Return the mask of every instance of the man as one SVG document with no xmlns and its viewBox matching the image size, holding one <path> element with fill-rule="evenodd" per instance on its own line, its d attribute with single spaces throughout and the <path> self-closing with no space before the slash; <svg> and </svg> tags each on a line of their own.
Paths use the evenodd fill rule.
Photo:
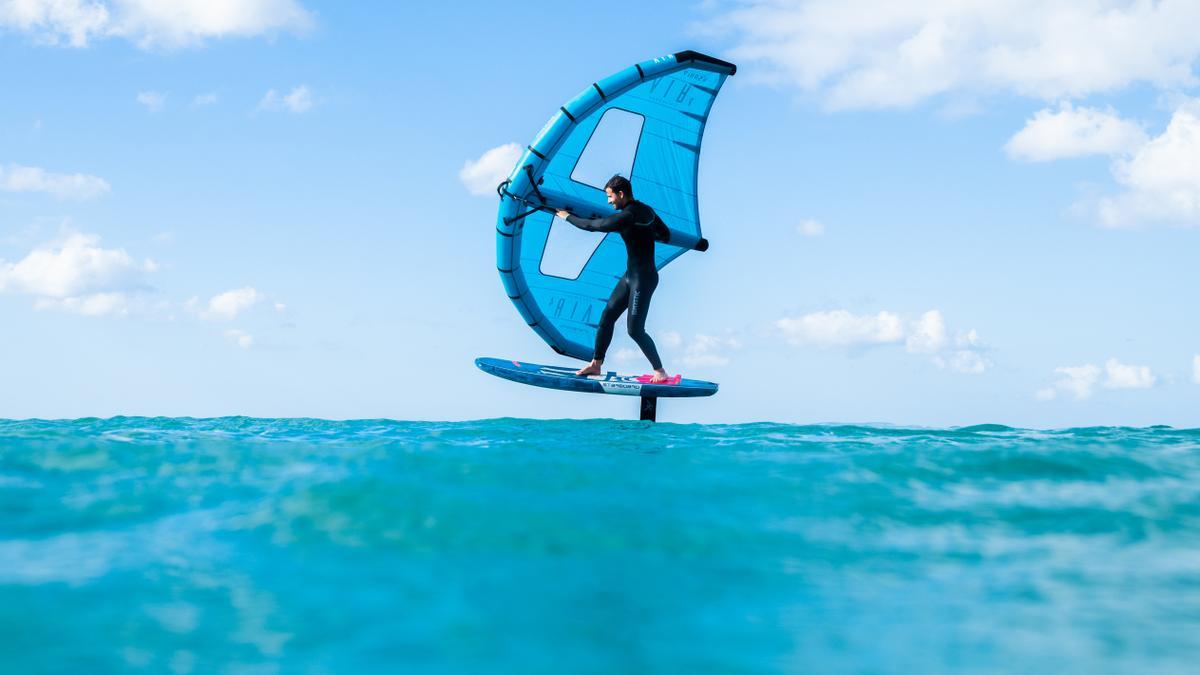
<svg viewBox="0 0 1200 675">
<path fill-rule="evenodd" d="M 655 241 L 667 241 L 670 231 L 649 205 L 633 200 L 632 188 L 628 179 L 616 174 L 605 184 L 608 203 L 619 212 L 606 218 L 584 219 L 562 210 L 557 211 L 557 216 L 581 229 L 598 232 L 619 232 L 627 250 L 627 270 L 614 289 L 600 318 L 592 362 L 575 373 L 580 376 L 600 374 L 606 351 L 611 341 L 615 323 L 620 314 L 628 309 L 627 323 L 629 336 L 636 342 L 650 362 L 654 372 L 651 383 L 661 383 L 669 380 L 654 343 L 644 329 L 651 297 L 658 283 L 658 275 L 654 257 Z"/>
</svg>

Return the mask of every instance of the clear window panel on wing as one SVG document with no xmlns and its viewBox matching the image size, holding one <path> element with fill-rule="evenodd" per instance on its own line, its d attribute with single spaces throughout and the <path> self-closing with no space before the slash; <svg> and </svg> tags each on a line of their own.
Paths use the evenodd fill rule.
<svg viewBox="0 0 1200 675">
<path fill-rule="evenodd" d="M 570 175 L 572 180 L 603 190 L 605 184 L 616 173 L 630 179 L 638 145 L 644 122 L 644 116 L 617 108 L 611 108 L 605 111 Z"/>
<path fill-rule="evenodd" d="M 557 217 L 554 217 L 546 241 L 539 268 L 542 274 L 572 280 L 577 279 L 588 261 L 604 239 L 606 233 L 584 231 Z"/>
</svg>

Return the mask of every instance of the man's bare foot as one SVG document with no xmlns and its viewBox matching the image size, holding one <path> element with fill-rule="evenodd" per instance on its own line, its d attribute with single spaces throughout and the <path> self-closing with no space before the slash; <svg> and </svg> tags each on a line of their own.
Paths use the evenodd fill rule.
<svg viewBox="0 0 1200 675">
<path fill-rule="evenodd" d="M 663 368 L 659 368 L 654 370 L 654 374 L 650 381 L 653 384 L 666 382 L 670 377 Z"/>
<path fill-rule="evenodd" d="M 576 372 L 577 376 L 599 375 L 601 372 L 602 361 L 592 360 L 589 364 Z"/>
</svg>

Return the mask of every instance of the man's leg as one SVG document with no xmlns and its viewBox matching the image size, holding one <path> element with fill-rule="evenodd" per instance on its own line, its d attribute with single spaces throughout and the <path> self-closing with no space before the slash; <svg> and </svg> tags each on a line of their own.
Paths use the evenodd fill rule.
<svg viewBox="0 0 1200 675">
<path fill-rule="evenodd" d="M 586 366 L 577 371 L 577 376 L 596 375 L 601 373 L 601 367 L 612 339 L 615 323 L 620 314 L 626 310 L 629 300 L 629 285 L 627 277 L 622 277 L 611 294 L 607 304 L 601 315 L 597 329 L 596 339 L 592 361 Z"/>
<path fill-rule="evenodd" d="M 645 331 L 645 324 L 652 295 L 657 285 L 657 278 L 650 279 L 634 279 L 630 284 L 629 311 L 627 317 L 627 322 L 629 335 L 639 346 L 655 371 L 655 377 L 651 382 L 659 382 L 665 380 L 667 376 L 662 367 L 662 363 L 653 340 Z"/>
</svg>

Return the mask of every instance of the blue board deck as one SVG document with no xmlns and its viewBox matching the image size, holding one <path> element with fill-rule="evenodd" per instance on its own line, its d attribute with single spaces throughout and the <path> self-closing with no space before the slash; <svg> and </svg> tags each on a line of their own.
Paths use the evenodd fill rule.
<svg viewBox="0 0 1200 675">
<path fill-rule="evenodd" d="M 607 372 L 600 375 L 584 377 L 575 375 L 576 368 L 536 364 L 496 358 L 477 358 L 474 363 L 483 371 L 502 378 L 525 384 L 556 389 L 581 392 L 648 397 L 690 397 L 711 396 L 717 392 L 719 384 L 702 380 L 682 379 L 676 384 L 651 384 L 638 381 L 642 376 Z"/>
</svg>

